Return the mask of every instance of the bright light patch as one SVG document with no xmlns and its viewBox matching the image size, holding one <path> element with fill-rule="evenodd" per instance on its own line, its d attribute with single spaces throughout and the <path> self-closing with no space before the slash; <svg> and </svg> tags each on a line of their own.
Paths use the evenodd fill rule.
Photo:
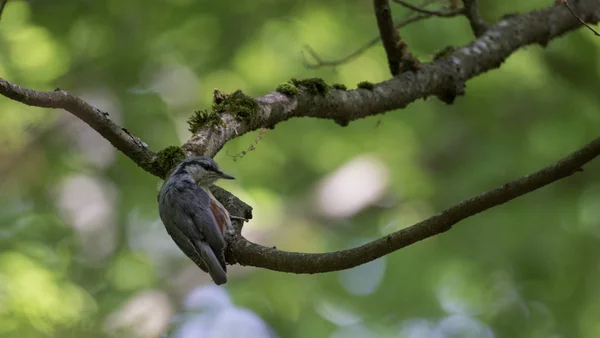
<svg viewBox="0 0 600 338">
<path fill-rule="evenodd" d="M 47 269 L 36 261 L 20 253 L 10 251 L 0 255 L 0 320 L 3 324 L 15 319 L 13 324 L 17 327 L 23 319 L 41 332 L 51 333 L 56 326 L 68 326 L 73 325 L 85 317 L 96 306 L 91 297 L 76 285 L 64 279 L 57 273 Z"/>
<path fill-rule="evenodd" d="M 82 248 L 88 259 L 101 260 L 114 250 L 116 243 L 114 205 L 116 194 L 113 186 L 94 177 L 84 175 L 70 176 L 58 185 L 58 205 L 64 219 L 75 228 L 78 233 Z"/>
<path fill-rule="evenodd" d="M 124 334 L 128 337 L 159 337 L 162 332 L 167 328 L 170 319 L 173 313 L 173 308 L 170 303 L 169 298 L 165 293 L 156 290 L 152 290 L 137 294 L 131 298 L 118 310 L 110 315 L 107 319 L 105 328 L 107 332 Z"/>
<path fill-rule="evenodd" d="M 357 213 L 382 198 L 389 181 L 389 174 L 386 165 L 375 157 L 370 155 L 364 155 L 356 158 L 347 163 L 324 179 L 318 188 L 317 195 L 318 207 L 323 215 L 333 218 L 347 218 Z"/>
<path fill-rule="evenodd" d="M 359 314 L 356 313 L 347 308 L 345 308 L 338 304 L 336 304 L 330 301 L 325 300 L 315 304 L 315 311 L 323 318 L 334 324 L 339 326 L 343 326 L 354 325 L 363 321 Z"/>
<path fill-rule="evenodd" d="M 200 85 L 199 80 L 195 73 L 189 67 L 179 64 L 172 64 L 163 66 L 155 74 L 151 85 L 152 91 L 158 93 L 163 100 L 170 106 L 178 107 L 183 106 L 193 105 L 198 102 L 197 95 L 200 89 Z"/>
</svg>

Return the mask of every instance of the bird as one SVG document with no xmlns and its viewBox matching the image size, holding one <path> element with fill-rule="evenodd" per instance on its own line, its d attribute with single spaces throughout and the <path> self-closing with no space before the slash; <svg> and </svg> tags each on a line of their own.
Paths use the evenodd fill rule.
<svg viewBox="0 0 600 338">
<path fill-rule="evenodd" d="M 180 249 L 203 271 L 209 273 L 215 284 L 220 285 L 227 283 L 227 271 L 225 259 L 226 242 L 223 235 L 224 231 L 230 228 L 232 219 L 242 219 L 239 217 L 231 216 L 224 206 L 218 201 L 208 187 L 220 179 L 234 179 L 234 177 L 222 172 L 217 164 L 210 156 L 193 156 L 182 161 L 172 172 L 166 180 L 162 187 L 158 197 L 158 204 L 159 214 L 167 232 Z"/>
</svg>

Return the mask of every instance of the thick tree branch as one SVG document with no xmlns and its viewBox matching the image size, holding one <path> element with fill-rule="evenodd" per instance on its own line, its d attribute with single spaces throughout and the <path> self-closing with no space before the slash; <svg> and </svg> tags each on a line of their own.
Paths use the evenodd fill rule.
<svg viewBox="0 0 600 338">
<path fill-rule="evenodd" d="M 472 30 L 475 36 L 478 37 L 482 35 L 486 30 L 487 26 L 479 14 L 477 6 L 477 0 L 463 0 L 464 10 L 465 15 L 469 21 Z"/>
<path fill-rule="evenodd" d="M 451 229 L 453 225 L 467 218 L 531 192 L 582 170 L 582 166 L 600 155 L 600 136 L 575 152 L 553 164 L 536 172 L 505 184 L 500 187 L 464 201 L 449 208 L 438 214 L 416 224 L 356 248 L 335 252 L 319 254 L 315 253 L 297 253 L 281 251 L 274 248 L 265 247 L 248 241 L 240 236 L 236 236 L 229 241 L 231 253 L 236 262 L 242 265 L 249 265 L 279 271 L 297 273 L 321 273 L 348 269 L 371 261 L 427 238 L 443 233 Z"/>
<path fill-rule="evenodd" d="M 0 94 L 30 106 L 59 109 L 63 109 L 78 117 L 95 130 L 112 144 L 116 148 L 130 158 L 143 169 L 155 175 L 160 176 L 156 169 L 152 164 L 156 156 L 153 152 L 148 149 L 146 144 L 123 128 L 119 126 L 110 119 L 107 113 L 102 111 L 79 98 L 76 97 L 65 91 L 58 89 L 50 92 L 36 91 L 18 86 L 0 78 Z"/>
<path fill-rule="evenodd" d="M 250 120 L 240 120 L 235 117 L 235 112 L 224 113 L 222 117 L 225 123 L 224 127 L 203 129 L 196 133 L 184 146 L 189 153 L 215 155 L 227 141 L 251 131 L 264 127 L 270 127 L 294 117 L 313 117 L 333 120 L 343 125 L 354 120 L 403 108 L 416 100 L 435 95 L 444 95 L 450 92 L 457 92 L 466 81 L 490 70 L 497 68 L 515 51 L 529 44 L 546 42 L 576 28 L 582 27 L 565 6 L 553 6 L 548 8 L 510 17 L 487 29 L 483 35 L 469 44 L 431 63 L 425 64 L 416 72 L 405 72 L 394 78 L 378 84 L 371 90 L 361 89 L 345 91 L 339 90 L 329 90 L 325 95 L 309 93 L 301 88 L 298 95 L 290 96 L 275 92 L 256 99 L 259 104 L 257 113 Z M 598 21 L 600 0 L 581 0 L 571 6 L 588 22 Z"/>
</svg>

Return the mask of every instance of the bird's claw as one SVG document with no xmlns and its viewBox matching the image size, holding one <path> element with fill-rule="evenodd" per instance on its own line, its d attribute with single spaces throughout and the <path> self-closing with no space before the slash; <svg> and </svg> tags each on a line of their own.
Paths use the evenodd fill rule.
<svg viewBox="0 0 600 338">
<path fill-rule="evenodd" d="M 230 215 L 230 219 L 235 220 L 241 220 L 243 222 L 248 222 L 249 220 L 243 217 L 238 216 Z"/>
</svg>

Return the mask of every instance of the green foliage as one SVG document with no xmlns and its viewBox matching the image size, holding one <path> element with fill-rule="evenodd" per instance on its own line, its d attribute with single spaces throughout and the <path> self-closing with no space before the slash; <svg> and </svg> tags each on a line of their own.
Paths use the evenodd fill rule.
<svg viewBox="0 0 600 338">
<path fill-rule="evenodd" d="M 186 157 L 185 151 L 181 147 L 175 146 L 169 146 L 158 152 L 155 160 L 152 164 L 157 167 L 162 174 L 161 177 L 167 177 L 170 171 L 172 171 L 177 165 L 183 161 Z"/>
<path fill-rule="evenodd" d="M 499 68 L 469 81 L 465 96 L 446 106 L 434 98 L 415 101 L 402 110 L 355 121 L 345 128 L 313 118 L 292 119 L 265 131 L 254 131 L 228 142 L 215 158 L 219 165 L 238 180 L 217 183 L 253 206 L 253 219 L 244 225 L 244 235 L 262 244 L 296 252 L 328 252 L 351 248 L 413 224 L 465 199 L 545 166 L 597 136 L 600 122 L 595 69 L 600 51 L 598 39 L 584 29 L 550 42 L 545 50 L 532 45 L 513 54 Z M 252 120 L 257 107 L 254 100 L 293 76 L 307 79 L 290 82 L 297 90 L 319 96 L 346 87 L 332 83 L 382 82 L 391 79 L 381 44 L 337 67 L 306 70 L 296 56 L 306 43 L 325 58 L 343 57 L 371 38 L 376 27 L 360 2 L 308 1 L 293 7 L 286 1 L 271 2 L 268 12 L 252 1 L 239 1 L 231 12 L 231 2 L 173 1 L 64 1 L 8 1 L 0 23 L 0 75 L 24 86 L 47 90 L 58 87 L 92 100 L 155 151 L 187 140 L 186 118 L 192 130 L 209 126 L 219 135 L 222 111 L 232 112 L 238 118 Z M 232 303 L 256 313 L 281 337 L 403 337 L 422 328 L 422 336 L 463 336 L 465 332 L 441 332 L 457 319 L 491 330 L 469 333 L 471 337 L 549 337 L 599 337 L 600 293 L 595 286 L 599 280 L 600 161 L 595 161 L 575 176 L 456 224 L 448 233 L 409 246 L 374 262 L 345 271 L 311 275 L 287 274 L 254 267 L 230 267 L 230 282 L 221 290 L 230 294 Z M 168 310 L 185 303 L 188 289 L 209 283 L 208 277 L 179 252 L 158 219 L 156 196 L 160 180 L 139 168 L 88 129 L 63 129 L 61 114 L 0 98 L 0 337 L 160 337 L 161 323 L 173 320 Z M 474 38 L 465 20 L 432 20 L 404 30 L 410 52 L 423 61 L 449 43 L 459 48 Z M 549 5 L 547 1 L 480 1 L 479 8 L 491 21 L 509 11 L 522 12 Z M 373 184 L 381 184 L 381 199 L 348 216 L 335 218 L 321 212 L 351 209 Z M 165 175 L 187 155 L 181 147 L 171 146 L 159 151 L 155 164 Z M 106 331 L 117 322 L 129 325 L 134 333 L 112 334 Z M 233 155 L 245 151 L 261 137 L 259 145 L 238 162 Z M 133 90 L 142 82 L 153 87 L 150 94 Z M 209 108 L 188 116 L 195 106 Z"/>
</svg>

